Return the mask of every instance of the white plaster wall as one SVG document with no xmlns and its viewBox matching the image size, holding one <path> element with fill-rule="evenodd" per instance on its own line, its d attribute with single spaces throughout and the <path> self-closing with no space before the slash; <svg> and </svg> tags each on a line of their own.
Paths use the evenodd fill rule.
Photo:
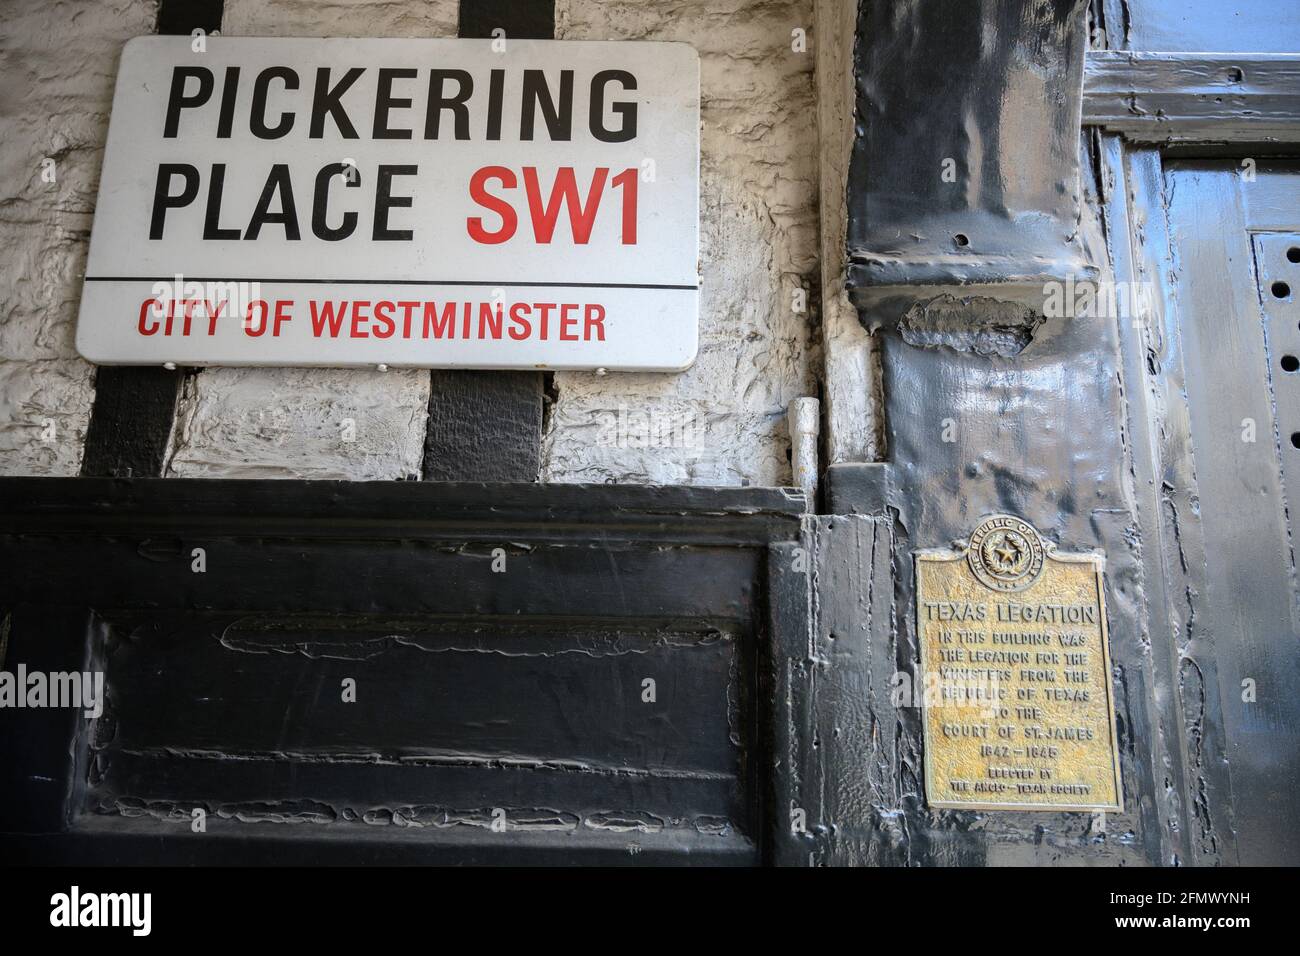
<svg viewBox="0 0 1300 956">
<path fill-rule="evenodd" d="M 793 291 L 801 285 L 818 285 L 818 173 L 812 0 L 697 0 L 651 3 L 634 0 L 556 0 L 556 38 L 677 40 L 691 43 L 701 54 L 702 92 L 701 187 L 701 347 L 696 366 L 680 375 L 559 373 L 544 447 L 543 481 L 568 481 L 778 485 L 792 482 L 784 409 L 790 398 L 814 394 L 819 345 L 809 314 L 793 312 Z M 806 30 L 807 52 L 793 52 L 791 31 Z"/>
<path fill-rule="evenodd" d="M 205 369 L 187 380 L 179 405 L 167 473 L 179 477 L 226 477 L 396 479 L 420 475 L 429 389 L 429 374 L 420 370 L 399 370 Z M 224 35 L 422 37 L 456 36 L 458 5 L 456 0 L 356 0 L 331 3 L 303 0 L 226 0 L 222 22 Z"/>
<path fill-rule="evenodd" d="M 825 464 L 882 460 L 885 453 L 882 413 L 883 399 L 877 342 L 863 327 L 845 289 L 847 212 L 847 178 L 854 137 L 856 87 L 852 63 L 858 4 L 855 0 L 815 0 L 816 27 L 820 41 L 817 50 L 817 108 L 821 162 L 820 197 L 823 355 L 823 407 Z"/>
<path fill-rule="evenodd" d="M 597 481 L 773 485 L 791 482 L 784 409 L 790 398 L 815 393 L 820 337 L 810 312 L 794 312 L 793 291 L 818 284 L 818 149 L 814 71 L 813 0 L 700 0 L 664 2 L 557 0 L 558 38 L 684 40 L 700 50 L 702 63 L 701 255 L 702 301 L 700 357 L 693 369 L 678 375 L 559 373 L 544 446 L 543 481 Z M 76 474 L 93 395 L 93 372 L 72 347 L 75 317 L 117 59 L 124 39 L 154 31 L 154 0 L 7 0 L 1 37 L 0 182 L 0 473 Z M 429 379 L 424 371 L 208 369 L 191 376 L 184 389 L 168 454 L 168 475 L 393 479 L 419 474 Z M 457 0 L 226 0 L 222 31 L 228 35 L 455 36 Z M 40 183 L 40 159 L 48 154 L 58 162 L 58 186 Z M 807 52 L 792 51 L 792 29 L 807 31 Z"/>
<path fill-rule="evenodd" d="M 222 33 L 228 35 L 328 37 L 456 37 L 459 6 L 458 0 L 224 0 Z"/>
<path fill-rule="evenodd" d="M 94 368 L 78 357 L 74 345 L 75 322 L 119 52 L 126 38 L 153 31 L 156 18 L 155 0 L 4 0 L 0 18 L 0 474 L 61 476 L 78 474 L 93 396 Z M 53 159 L 55 182 L 42 181 L 43 159 Z"/>
</svg>

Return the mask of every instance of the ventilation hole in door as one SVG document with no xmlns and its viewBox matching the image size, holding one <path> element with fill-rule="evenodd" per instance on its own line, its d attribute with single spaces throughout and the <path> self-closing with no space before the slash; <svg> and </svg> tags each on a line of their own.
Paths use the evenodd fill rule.
<svg viewBox="0 0 1300 956">
<path fill-rule="evenodd" d="M 1291 442 L 1293 447 L 1300 448 L 1300 432 L 1293 432 L 1290 437 Z"/>
<path fill-rule="evenodd" d="M 1274 281 L 1270 288 L 1272 295 L 1277 298 L 1282 299 L 1289 297 L 1291 291 L 1289 286 L 1286 282 L 1280 281 Z"/>
<path fill-rule="evenodd" d="M 1286 255 L 1289 262 L 1296 263 L 1300 263 L 1300 247 L 1293 247 L 1288 248 Z"/>
<path fill-rule="evenodd" d="M 1287 372 L 1294 372 L 1300 369 L 1300 359 L 1293 355 L 1287 354 L 1282 357 L 1280 363 L 1283 370 Z"/>
</svg>

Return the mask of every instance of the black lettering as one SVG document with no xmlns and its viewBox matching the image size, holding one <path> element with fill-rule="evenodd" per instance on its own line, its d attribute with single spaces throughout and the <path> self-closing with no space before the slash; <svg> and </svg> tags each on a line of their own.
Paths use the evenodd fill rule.
<svg viewBox="0 0 1300 956">
<path fill-rule="evenodd" d="M 221 229 L 218 221 L 224 184 L 225 164 L 213 164 L 211 171 L 211 175 L 206 205 L 203 238 L 207 240 L 228 240 L 241 238 L 238 229 Z"/>
<path fill-rule="evenodd" d="M 412 79 L 418 75 L 418 71 L 414 69 L 381 68 L 378 73 L 378 80 L 373 131 L 373 139 L 410 139 L 413 133 L 408 129 L 393 130 L 388 125 L 388 114 L 391 109 L 409 109 L 413 101 L 409 98 L 400 98 L 392 96 L 392 84 L 395 79 Z"/>
<path fill-rule="evenodd" d="M 341 103 L 341 98 L 351 86 L 364 72 L 364 68 L 351 68 L 333 88 L 329 87 L 330 68 L 323 67 L 318 69 L 315 85 L 309 138 L 316 139 L 323 138 L 324 121 L 327 114 L 332 118 L 342 137 L 346 139 L 357 139 L 358 135 Z"/>
<path fill-rule="evenodd" d="M 490 71 L 489 95 L 486 139 L 492 141 L 500 140 L 502 105 L 504 90 L 504 70 L 494 69 Z"/>
<path fill-rule="evenodd" d="M 349 237 L 355 230 L 358 219 L 357 213 L 350 211 L 344 213 L 342 226 L 332 229 L 327 223 L 327 211 L 330 181 L 334 176 L 342 176 L 346 187 L 360 187 L 360 175 L 354 167 L 343 164 L 332 164 L 324 167 L 317 173 L 313 202 L 312 231 L 316 237 L 326 241 L 339 241 Z"/>
<path fill-rule="evenodd" d="M 163 238 L 165 216 L 167 208 L 179 208 L 189 205 L 197 197 L 200 181 L 198 170 L 194 166 L 186 164 L 160 164 L 158 170 L 153 203 L 149 239 L 156 240 Z M 170 194 L 170 181 L 175 174 L 184 178 L 184 187 L 179 195 Z"/>
<path fill-rule="evenodd" d="M 390 193 L 392 177 L 417 175 L 418 167 L 414 165 L 379 165 L 377 173 L 375 211 L 372 238 L 376 241 L 406 241 L 412 239 L 413 233 L 409 230 L 392 230 L 388 228 L 388 209 L 393 208 L 407 208 L 412 206 L 412 197 L 408 196 L 393 197 Z"/>
<path fill-rule="evenodd" d="M 276 139 L 287 135 L 294 123 L 294 114 L 290 112 L 281 113 L 279 125 L 272 127 L 266 126 L 266 109 L 269 85 L 272 79 L 281 79 L 287 91 L 299 89 L 299 79 L 296 72 L 286 67 L 271 67 L 262 71 L 255 81 L 251 108 L 250 127 L 255 136 L 264 139 Z"/>
<path fill-rule="evenodd" d="M 181 109 L 200 107 L 207 102 L 213 92 L 214 80 L 212 72 L 205 67 L 187 67 L 177 66 L 173 72 L 165 121 L 164 138 L 175 138 L 178 133 L 179 120 Z M 187 96 L 184 92 L 186 81 L 192 77 L 199 80 L 199 88 L 193 96 Z"/>
<path fill-rule="evenodd" d="M 573 85 L 573 70 L 562 70 L 560 78 L 560 102 L 558 108 L 552 97 L 544 72 L 540 70 L 526 69 L 523 73 L 523 98 L 521 109 L 520 140 L 531 141 L 534 137 L 535 113 L 541 107 L 551 141 L 567 141 L 571 140 Z"/>
<path fill-rule="evenodd" d="M 637 90 L 636 77 L 629 72 L 620 70 L 605 70 L 597 73 L 592 77 L 590 103 L 590 127 L 592 135 L 601 142 L 625 142 L 634 138 L 637 130 L 637 105 L 635 100 L 613 103 L 611 110 L 622 119 L 622 124 L 615 130 L 608 129 L 604 124 L 606 86 L 613 81 L 621 83 L 624 90 Z"/>
<path fill-rule="evenodd" d="M 230 138 L 233 126 L 234 110 L 236 103 L 238 81 L 241 71 L 239 66 L 230 66 L 226 68 L 217 132 L 217 138 L 221 139 Z"/>
<path fill-rule="evenodd" d="M 245 240 L 257 240 L 262 226 L 269 223 L 279 223 L 284 226 L 286 240 L 301 240 L 288 164 L 275 164 L 272 168 L 244 235 Z M 271 203 L 277 192 L 280 194 L 280 212 L 274 214 L 269 211 Z"/>
<path fill-rule="evenodd" d="M 430 71 L 429 95 L 427 105 L 424 139 L 438 139 L 442 110 L 450 108 L 454 115 L 455 135 L 456 140 L 469 140 L 469 111 L 465 104 L 473 90 L 472 77 L 467 71 L 435 68 Z M 459 89 L 454 97 L 447 97 L 443 91 L 446 79 L 455 79 Z"/>
</svg>

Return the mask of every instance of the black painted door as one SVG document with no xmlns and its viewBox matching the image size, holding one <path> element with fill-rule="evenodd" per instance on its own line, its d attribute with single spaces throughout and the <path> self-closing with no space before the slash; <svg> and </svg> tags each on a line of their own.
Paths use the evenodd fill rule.
<svg viewBox="0 0 1300 956">
<path fill-rule="evenodd" d="M 55 479 L 0 480 L 0 606 L 3 616 L 0 668 L 11 673 L 104 675 L 103 708 L 47 706 L 0 709 L 0 858 L 48 862 L 762 862 L 773 854 L 771 664 L 774 633 L 806 628 L 804 591 L 771 556 L 788 555 L 800 539 L 803 499 L 787 491 L 397 483 Z"/>
<path fill-rule="evenodd" d="M 1300 639 L 1293 514 L 1300 501 L 1300 172 L 1294 164 L 1235 161 L 1169 163 L 1165 175 L 1171 254 L 1173 333 L 1181 338 L 1187 405 L 1187 443 L 1168 443 L 1168 455 L 1186 458 L 1195 474 L 1199 514 L 1187 516 L 1178 546 L 1184 560 L 1203 551 L 1204 577 L 1188 593 L 1196 613 L 1185 637 L 1212 645 L 1222 716 L 1206 709 L 1204 736 L 1223 736 L 1226 793 L 1209 793 L 1206 804 L 1228 808 L 1235 849 L 1227 859 L 1246 864 L 1294 864 L 1300 860 L 1300 836 L 1291 824 L 1300 791 Z M 1203 675 L 1183 668 L 1183 695 L 1196 698 Z M 1197 516 L 1203 541 L 1185 533 Z"/>
</svg>

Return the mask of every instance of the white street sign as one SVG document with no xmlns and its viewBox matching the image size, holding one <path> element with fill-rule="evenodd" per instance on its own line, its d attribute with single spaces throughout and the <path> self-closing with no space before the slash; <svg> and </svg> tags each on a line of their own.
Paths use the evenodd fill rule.
<svg viewBox="0 0 1300 956">
<path fill-rule="evenodd" d="M 76 346 L 89 361 L 110 364 L 351 366 L 678 370 L 696 356 L 698 323 L 699 66 L 696 51 L 681 43 L 402 39 L 315 39 L 142 37 L 123 48 L 80 311 Z"/>
</svg>

